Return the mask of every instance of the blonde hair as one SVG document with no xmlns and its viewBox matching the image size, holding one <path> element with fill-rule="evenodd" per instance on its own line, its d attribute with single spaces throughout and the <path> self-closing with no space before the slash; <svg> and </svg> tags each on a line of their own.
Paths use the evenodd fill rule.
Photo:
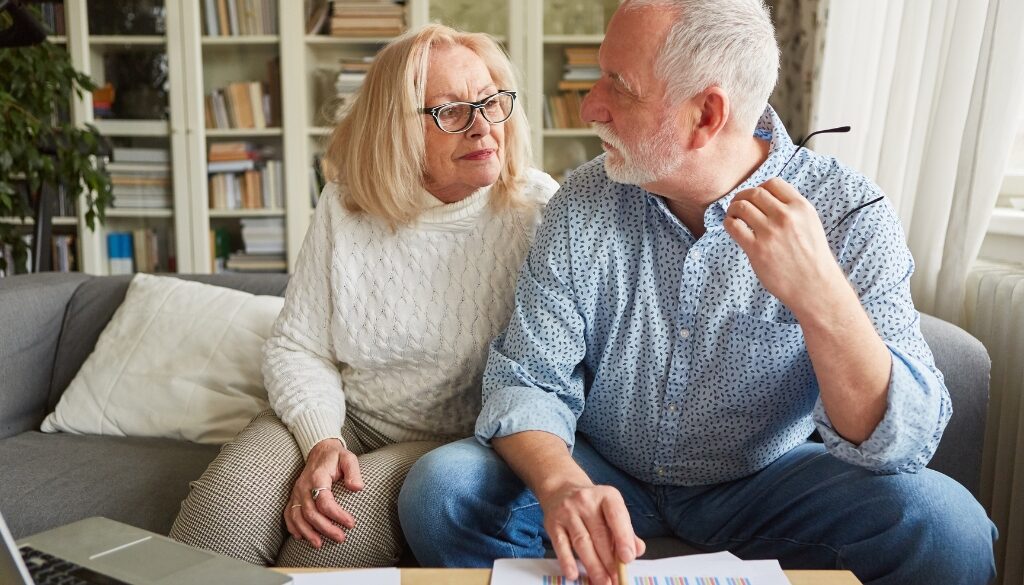
<svg viewBox="0 0 1024 585">
<path fill-rule="evenodd" d="M 461 32 L 439 24 L 429 24 L 419 29 L 407 32 L 386 45 L 377 55 L 350 109 L 331 134 L 324 158 L 324 171 L 327 178 L 342 185 L 341 196 L 346 208 L 354 212 L 364 212 L 388 222 L 393 228 L 411 223 L 424 210 L 417 194 L 422 187 L 425 174 L 425 116 L 416 111 L 425 104 L 426 81 L 431 49 L 437 47 L 465 46 L 478 55 L 486 65 L 494 83 L 501 89 L 513 90 L 517 89 L 515 72 L 507 56 L 494 40 L 485 34 Z M 504 125 L 504 162 L 490 196 L 491 209 L 505 209 L 522 205 L 519 192 L 531 163 L 531 155 L 527 121 L 522 108 L 517 105 Z"/>
</svg>

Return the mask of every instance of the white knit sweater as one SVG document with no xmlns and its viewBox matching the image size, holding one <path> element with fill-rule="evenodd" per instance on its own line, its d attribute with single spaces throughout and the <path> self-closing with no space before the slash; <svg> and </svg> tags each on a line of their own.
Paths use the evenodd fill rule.
<svg viewBox="0 0 1024 585">
<path fill-rule="evenodd" d="M 347 212 L 340 200 L 337 185 L 329 184 L 322 194 L 287 291 L 284 307 L 264 348 L 263 374 L 271 405 L 296 438 L 304 456 L 321 439 L 339 437 L 347 406 L 385 435 L 397 441 L 469 437 L 480 407 L 480 382 L 489 342 L 506 326 L 513 307 L 515 281 L 546 203 L 559 185 L 542 171 L 530 170 L 524 194 L 531 207 L 494 214 L 488 204 L 490 189 L 482 189 L 461 202 L 444 205 L 424 191 L 420 194 L 430 206 L 415 225 L 394 231 L 370 215 Z"/>
</svg>

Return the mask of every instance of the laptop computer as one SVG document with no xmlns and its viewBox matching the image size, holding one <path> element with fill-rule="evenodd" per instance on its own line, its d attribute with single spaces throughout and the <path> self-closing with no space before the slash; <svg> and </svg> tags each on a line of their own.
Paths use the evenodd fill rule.
<svg viewBox="0 0 1024 585">
<path fill-rule="evenodd" d="M 0 583 L 15 585 L 83 584 L 92 585 L 176 585 L 213 583 L 220 584 L 286 585 L 292 582 L 292 578 L 248 563 L 182 544 L 154 533 L 101 517 L 89 518 L 19 540 L 17 545 L 0 514 L 0 531 L 3 541 L 3 550 L 0 554 Z"/>
</svg>

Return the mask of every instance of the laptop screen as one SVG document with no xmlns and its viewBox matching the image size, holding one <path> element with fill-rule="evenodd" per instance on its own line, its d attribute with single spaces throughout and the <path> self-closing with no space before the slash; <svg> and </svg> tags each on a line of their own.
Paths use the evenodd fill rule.
<svg viewBox="0 0 1024 585">
<path fill-rule="evenodd" d="M 0 583 L 18 585 L 32 585 L 33 581 L 22 559 L 18 548 L 1 514 L 0 515 L 0 534 L 3 540 L 3 550 L 0 554 Z"/>
</svg>

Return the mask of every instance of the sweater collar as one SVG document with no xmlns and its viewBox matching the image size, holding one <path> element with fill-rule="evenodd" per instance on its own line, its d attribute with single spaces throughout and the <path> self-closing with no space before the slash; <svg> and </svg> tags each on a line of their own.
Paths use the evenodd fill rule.
<svg viewBox="0 0 1024 585">
<path fill-rule="evenodd" d="M 419 227 L 430 229 L 454 231 L 468 228 L 474 225 L 478 217 L 487 205 L 490 199 L 491 185 L 477 190 L 464 199 L 447 205 L 424 189 L 420 189 L 419 197 L 421 201 L 423 211 L 417 219 Z"/>
</svg>

